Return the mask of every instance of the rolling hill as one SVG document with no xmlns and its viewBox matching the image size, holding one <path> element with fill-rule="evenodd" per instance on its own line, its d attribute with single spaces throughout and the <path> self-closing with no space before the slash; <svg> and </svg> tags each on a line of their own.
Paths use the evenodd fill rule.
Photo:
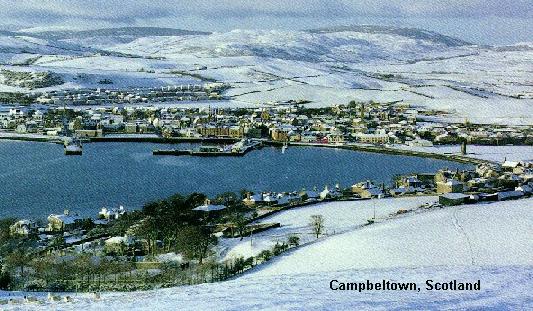
<svg viewBox="0 0 533 311">
<path fill-rule="evenodd" d="M 71 303 L 43 302 L 46 294 L 0 292 L 0 299 L 10 298 L 19 299 L 24 295 L 40 296 L 41 303 L 27 303 L 23 305 L 3 305 L 7 310 L 19 308 L 41 310 L 56 308 L 64 310 L 131 310 L 173 310 L 177 308 L 184 310 L 334 310 L 361 309 L 405 309 L 416 310 L 439 309 L 527 309 L 532 307 L 530 288 L 533 284 L 532 258 L 533 244 L 529 238 L 533 220 L 531 216 L 532 199 L 442 209 L 413 214 L 363 228 L 353 229 L 341 234 L 323 238 L 316 242 L 284 254 L 242 276 L 224 282 L 131 293 L 104 293 L 99 301 L 88 294 L 75 295 Z M 362 291 L 339 291 L 330 289 L 332 279 L 341 282 L 415 282 L 421 291 L 394 291 L 390 290 Z M 426 288 L 427 279 L 436 282 L 475 282 L 480 281 L 480 291 L 431 291 Z M 331 229 L 339 219 L 344 227 L 342 213 L 328 214 Z M 299 222 L 297 213 L 285 218 L 287 222 Z"/>
<path fill-rule="evenodd" d="M 510 46 L 495 47 L 473 45 L 465 41 L 425 30 L 384 26 L 349 26 L 298 31 L 278 30 L 238 30 L 211 33 L 163 28 L 137 27 L 93 30 L 89 31 L 4 32 L 0 34 L 0 67 L 10 70 L 49 72 L 60 75 L 66 83 L 56 88 L 97 87 L 94 82 L 103 79 L 119 80 L 117 87 L 161 86 L 188 81 L 193 77 L 203 80 L 215 80 L 232 85 L 227 94 L 234 105 L 260 105 L 265 103 L 298 100 L 310 101 L 310 106 L 326 106 L 346 103 L 351 100 L 388 102 L 403 101 L 413 105 L 448 111 L 449 115 L 440 119 L 462 122 L 466 118 L 475 123 L 531 124 L 533 113 L 530 67 L 533 63 L 533 50 L 528 42 Z M 0 91 L 29 92 L 24 88 L 14 88 L 0 84 Z M 72 79 L 80 74 L 96 77 L 86 82 Z M 501 106 L 511 107 L 503 111 L 496 108 Z"/>
</svg>

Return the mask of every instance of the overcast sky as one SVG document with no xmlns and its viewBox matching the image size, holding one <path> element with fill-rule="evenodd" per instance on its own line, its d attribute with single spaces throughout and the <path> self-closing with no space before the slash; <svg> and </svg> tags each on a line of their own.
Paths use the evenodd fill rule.
<svg viewBox="0 0 533 311">
<path fill-rule="evenodd" d="M 239 28 L 270 29 L 277 28 L 300 29 L 336 25 L 359 24 L 384 24 L 425 28 L 479 43 L 511 43 L 521 41 L 532 41 L 532 0 L 391 0 L 387 1 L 379 0 L 265 0 L 261 1 L 227 0 L 85 0 L 0 0 L 0 25 L 4 28 L 60 27 L 77 28 L 111 27 L 116 26 L 161 26 L 199 30 L 222 31 Z"/>
</svg>

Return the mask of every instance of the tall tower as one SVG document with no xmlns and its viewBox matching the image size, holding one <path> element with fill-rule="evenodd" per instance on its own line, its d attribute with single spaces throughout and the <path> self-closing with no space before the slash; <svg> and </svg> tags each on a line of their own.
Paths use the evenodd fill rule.
<svg viewBox="0 0 533 311">
<path fill-rule="evenodd" d="M 466 139 L 462 141 L 461 148 L 461 153 L 462 155 L 466 155 L 467 153 L 467 143 Z"/>
</svg>

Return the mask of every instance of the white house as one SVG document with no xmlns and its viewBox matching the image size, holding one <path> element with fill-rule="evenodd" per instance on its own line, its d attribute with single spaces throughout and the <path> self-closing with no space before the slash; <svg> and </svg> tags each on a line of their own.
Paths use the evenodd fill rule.
<svg viewBox="0 0 533 311">
<path fill-rule="evenodd" d="M 24 219 L 16 222 L 12 225 L 10 227 L 10 234 L 13 235 L 29 235 L 29 234 L 37 232 L 37 224 L 30 220 Z"/>
<path fill-rule="evenodd" d="M 210 212 L 220 211 L 226 209 L 226 206 L 222 205 L 219 205 L 211 204 L 211 201 L 208 199 L 207 198 L 203 204 L 193 209 L 193 211 Z"/>
<path fill-rule="evenodd" d="M 99 213 L 98 218 L 102 219 L 111 220 L 115 220 L 119 218 L 125 214 L 126 212 L 125 208 L 122 205 L 117 208 L 109 209 L 103 207 Z"/>
</svg>

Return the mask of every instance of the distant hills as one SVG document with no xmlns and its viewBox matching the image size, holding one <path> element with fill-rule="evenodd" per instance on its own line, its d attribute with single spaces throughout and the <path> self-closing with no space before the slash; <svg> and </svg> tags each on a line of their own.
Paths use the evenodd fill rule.
<svg viewBox="0 0 533 311">
<path fill-rule="evenodd" d="M 447 45 L 450 46 L 457 46 L 472 45 L 471 43 L 452 37 L 440 34 L 436 32 L 414 28 L 406 28 L 390 26 L 362 25 L 357 25 L 353 26 L 344 26 L 321 28 L 306 30 L 311 33 L 325 33 L 348 32 L 347 31 L 374 34 L 393 34 L 413 39 L 419 39 Z"/>
<path fill-rule="evenodd" d="M 174 36 L 197 35 L 206 35 L 210 34 L 209 32 L 195 31 L 169 28 L 153 27 L 121 27 L 119 28 L 109 28 L 90 30 L 76 30 L 68 31 L 70 30 L 31 32 L 13 32 L 16 34 L 23 34 L 45 39 L 54 39 L 56 40 L 91 37 L 136 37 L 134 38 L 157 36 Z"/>
<path fill-rule="evenodd" d="M 117 28 L 107 28 L 91 30 L 65 30 L 43 31 L 0 31 L 0 35 L 11 36 L 30 36 L 43 39 L 52 40 L 58 40 L 103 37 L 117 37 L 126 38 L 132 40 L 143 37 L 174 36 L 201 35 L 210 35 L 210 32 L 158 27 L 121 27 Z M 408 38 L 423 40 L 446 45 L 451 47 L 458 46 L 471 45 L 472 44 L 463 40 L 431 31 L 414 28 L 408 28 L 389 26 L 365 25 L 355 25 L 353 26 L 343 26 L 320 28 L 305 30 L 304 32 L 319 34 L 323 34 L 343 32 L 353 32 L 373 34 L 385 34 L 396 35 Z"/>
<path fill-rule="evenodd" d="M 322 28 L 299 31 L 287 30 L 238 30 L 214 33 L 179 29 L 154 27 L 129 27 L 97 29 L 93 30 L 7 31 L 0 32 L 0 53 L 60 54 L 75 55 L 86 53 L 99 53 L 105 55 L 116 55 L 165 56 L 179 54 L 192 54 L 207 57 L 230 57 L 251 56 L 289 60 L 298 60 L 314 62 L 357 62 L 391 60 L 400 61 L 411 61 L 433 57 L 446 57 L 459 54 L 469 54 L 469 51 L 458 51 L 471 47 L 470 43 L 459 39 L 426 30 L 388 26 L 378 26 L 363 25 Z M 9 63 L 16 59 L 11 54 L 0 58 L 0 63 Z"/>
</svg>

